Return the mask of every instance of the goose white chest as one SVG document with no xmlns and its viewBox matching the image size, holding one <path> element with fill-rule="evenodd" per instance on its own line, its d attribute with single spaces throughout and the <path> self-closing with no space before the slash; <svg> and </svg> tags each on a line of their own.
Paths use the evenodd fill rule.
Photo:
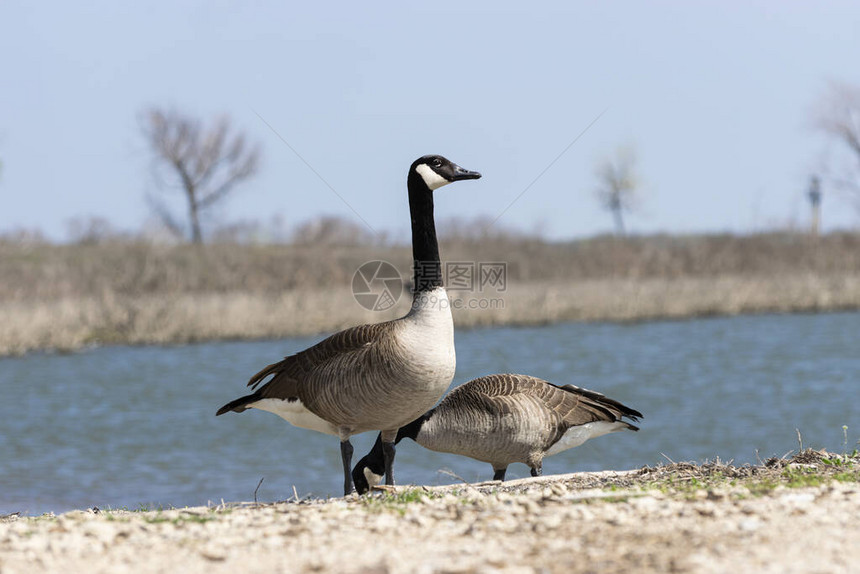
<svg viewBox="0 0 860 574">
<path fill-rule="evenodd" d="M 430 387 L 444 386 L 442 392 L 447 388 L 453 378 L 456 365 L 456 359 L 454 341 L 454 329 L 450 301 L 444 288 L 439 287 L 430 291 L 420 293 L 415 297 L 411 311 L 403 320 L 403 327 L 398 336 L 399 342 L 411 374 L 428 381 Z M 435 387 L 431 392 L 436 393 Z"/>
</svg>

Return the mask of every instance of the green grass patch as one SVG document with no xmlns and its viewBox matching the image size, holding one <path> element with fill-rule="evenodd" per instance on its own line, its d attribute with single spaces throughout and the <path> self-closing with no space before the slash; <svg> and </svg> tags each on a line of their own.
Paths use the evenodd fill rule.
<svg viewBox="0 0 860 574">
<path fill-rule="evenodd" d="M 402 515 L 405 514 L 406 508 L 411 504 L 418 503 L 425 499 L 432 499 L 441 497 L 439 493 L 430 492 L 417 488 L 411 488 L 405 490 L 392 493 L 387 492 L 377 495 L 372 495 L 361 498 L 360 503 L 369 510 L 374 511 L 395 511 Z"/>
</svg>

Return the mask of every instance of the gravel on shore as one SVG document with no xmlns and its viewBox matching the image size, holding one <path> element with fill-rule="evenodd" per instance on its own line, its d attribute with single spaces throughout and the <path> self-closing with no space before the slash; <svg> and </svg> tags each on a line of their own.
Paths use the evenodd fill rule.
<svg viewBox="0 0 860 574">
<path fill-rule="evenodd" d="M 758 466 L 736 467 L 718 462 L 699 465 L 683 463 L 618 472 L 582 473 L 447 487 L 399 487 L 367 496 L 320 500 L 298 500 L 267 504 L 240 503 L 204 507 L 137 512 L 88 510 L 36 517 L 8 516 L 0 518 L 0 570 L 1 574 L 44 572 L 368 572 L 716 572 L 850 572 L 860 563 L 860 457 L 806 451 L 790 459 L 770 460 Z"/>
</svg>

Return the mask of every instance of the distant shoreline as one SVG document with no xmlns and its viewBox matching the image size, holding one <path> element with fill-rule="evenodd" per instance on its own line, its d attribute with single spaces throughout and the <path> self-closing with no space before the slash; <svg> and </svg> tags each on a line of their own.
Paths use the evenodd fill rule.
<svg viewBox="0 0 860 574">
<path fill-rule="evenodd" d="M 254 340 L 326 334 L 351 326 L 395 318 L 408 312 L 412 259 L 407 245 L 281 244 L 252 244 L 172 245 L 122 241 L 69 245 L 0 241 L 0 357 L 38 351 L 72 351 L 96 345 L 178 344 L 230 340 Z M 470 290 L 448 290 L 455 303 L 454 318 L 457 328 L 509 325 L 542 325 L 563 322 L 624 322 L 769 313 L 803 313 L 860 309 L 860 233 L 845 232 L 816 237 L 795 233 L 772 233 L 746 236 L 726 235 L 599 237 L 560 244 L 507 236 L 480 238 L 442 236 L 441 247 L 444 262 L 469 266 L 478 276 L 481 265 L 504 265 L 504 284 L 472 285 Z M 400 276 L 404 290 L 396 304 L 385 312 L 371 312 L 359 306 L 350 289 L 357 270 L 368 261 L 391 262 Z"/>
<path fill-rule="evenodd" d="M 354 325 L 383 321 L 407 313 L 410 299 L 405 293 L 394 307 L 384 312 L 370 312 L 358 305 L 348 289 L 296 289 L 276 295 L 238 292 L 95 297 L 67 297 L 44 301 L 0 301 L 0 356 L 12 356 L 39 351 L 74 351 L 93 346 L 112 345 L 181 344 L 233 340 L 266 340 L 289 337 L 321 335 Z M 632 322 L 773 313 L 806 313 L 860 310 L 860 273 L 856 274 L 794 274 L 768 277 L 726 276 L 712 278 L 634 279 L 604 279 L 573 282 L 561 281 L 515 282 L 500 296 L 504 309 L 469 309 L 470 302 L 480 298 L 482 294 L 451 292 L 451 297 L 463 307 L 453 311 L 457 328 L 546 325 L 562 322 Z"/>
</svg>

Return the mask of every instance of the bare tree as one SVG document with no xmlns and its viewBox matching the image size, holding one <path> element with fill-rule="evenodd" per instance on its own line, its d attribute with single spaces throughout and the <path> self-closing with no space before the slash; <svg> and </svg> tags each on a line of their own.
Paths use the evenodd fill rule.
<svg viewBox="0 0 860 574">
<path fill-rule="evenodd" d="M 635 195 L 638 184 L 636 172 L 636 158 L 633 147 L 619 147 L 613 156 L 601 161 L 594 170 L 598 183 L 595 193 L 603 208 L 609 210 L 613 216 L 617 235 L 625 235 L 625 230 L 623 214 L 632 210 L 635 202 Z"/>
<path fill-rule="evenodd" d="M 232 133 L 231 122 L 227 116 L 221 116 L 206 126 L 198 119 L 183 115 L 175 111 L 165 111 L 153 108 L 145 112 L 142 131 L 154 155 L 154 173 L 159 186 L 166 189 L 182 189 L 187 203 L 190 238 L 193 243 L 202 243 L 201 213 L 226 197 L 238 184 L 254 175 L 258 168 L 261 156 L 258 145 L 249 145 L 244 134 L 240 132 Z M 153 196 L 148 196 L 150 205 L 163 224 L 175 234 L 182 235 L 185 228 L 165 204 Z"/>
<path fill-rule="evenodd" d="M 847 154 L 839 164 L 828 168 L 829 174 L 826 179 L 834 188 L 847 193 L 860 209 L 860 87 L 844 83 L 833 82 L 819 100 L 814 117 L 814 126 L 837 142 L 843 154 Z"/>
</svg>

